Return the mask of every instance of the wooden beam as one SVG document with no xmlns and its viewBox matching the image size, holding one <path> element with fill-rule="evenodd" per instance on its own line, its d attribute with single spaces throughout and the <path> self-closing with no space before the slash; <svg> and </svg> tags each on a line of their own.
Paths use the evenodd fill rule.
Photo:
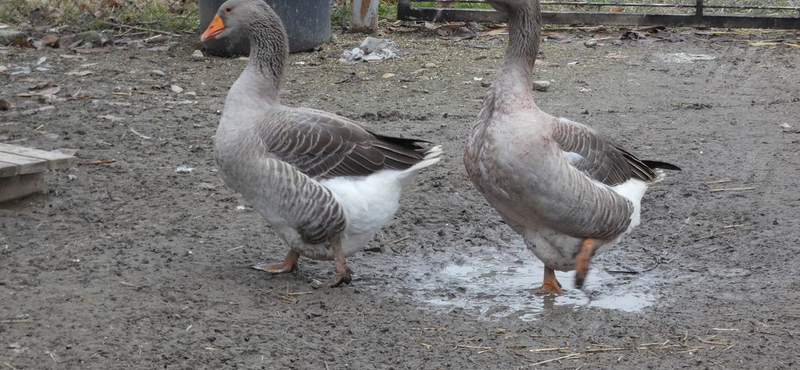
<svg viewBox="0 0 800 370">
<path fill-rule="evenodd" d="M 30 174 L 0 178 L 0 202 L 3 202 L 44 191 L 44 172 L 39 172 Z"/>
<path fill-rule="evenodd" d="M 55 169 L 63 169 L 73 167 L 75 162 L 75 157 L 56 152 L 47 151 L 13 145 L 0 143 L 0 153 L 6 153 L 38 159 L 46 160 L 48 163 L 48 169 L 54 170 Z"/>
<path fill-rule="evenodd" d="M 17 174 L 21 175 L 47 171 L 48 167 L 47 160 L 8 153 L 0 152 L 0 162 L 10 163 L 17 166 Z"/>
<path fill-rule="evenodd" d="M 16 164 L 5 162 L 0 161 L 0 177 L 7 177 L 14 176 L 18 175 L 19 169 L 19 168 Z"/>
</svg>

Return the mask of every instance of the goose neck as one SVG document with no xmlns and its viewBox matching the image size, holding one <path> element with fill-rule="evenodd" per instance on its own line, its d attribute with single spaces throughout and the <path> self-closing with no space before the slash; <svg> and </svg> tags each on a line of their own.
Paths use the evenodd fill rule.
<svg viewBox="0 0 800 370">
<path fill-rule="evenodd" d="M 539 50 L 541 33 L 541 15 L 539 1 L 533 1 L 510 12 L 508 21 L 509 35 L 509 42 L 501 69 L 507 75 L 517 81 L 525 82 L 529 87 L 534 64 Z"/>
<path fill-rule="evenodd" d="M 288 41 L 287 36 L 277 15 L 273 13 L 259 18 L 249 26 L 250 55 L 248 64 L 245 69 L 245 75 L 254 80 L 256 86 L 260 86 L 263 90 L 276 98 L 284 71 L 285 63 L 288 57 Z"/>
</svg>

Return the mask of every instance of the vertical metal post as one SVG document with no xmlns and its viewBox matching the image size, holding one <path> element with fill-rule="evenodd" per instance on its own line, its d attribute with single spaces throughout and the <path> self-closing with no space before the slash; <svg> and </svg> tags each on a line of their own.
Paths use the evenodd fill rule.
<svg viewBox="0 0 800 370">
<path fill-rule="evenodd" d="M 699 20 L 703 18 L 704 8 L 703 4 L 703 0 L 696 0 L 696 11 L 695 15 L 698 19 Z"/>
<path fill-rule="evenodd" d="M 378 7 L 380 0 L 350 0 L 351 5 L 350 12 L 350 31 L 359 32 L 364 31 L 373 32 L 377 29 L 378 17 Z"/>
</svg>

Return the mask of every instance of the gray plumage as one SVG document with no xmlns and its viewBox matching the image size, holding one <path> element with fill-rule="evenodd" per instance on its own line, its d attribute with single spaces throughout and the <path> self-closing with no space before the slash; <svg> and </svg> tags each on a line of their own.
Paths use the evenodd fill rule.
<svg viewBox="0 0 800 370">
<path fill-rule="evenodd" d="M 387 136 L 374 133 L 352 120 L 319 110 L 287 107 L 279 104 L 278 91 L 287 54 L 287 39 L 280 20 L 273 10 L 261 0 L 231 0 L 222 5 L 217 13 L 225 28 L 206 34 L 223 36 L 238 30 L 250 38 L 251 52 L 249 63 L 229 91 L 215 139 L 214 154 L 225 183 L 241 194 L 273 227 L 292 249 L 283 266 L 268 266 L 264 269 L 275 272 L 282 272 L 296 264 L 297 253 L 315 259 L 335 259 L 338 280 L 349 281 L 349 270 L 344 263 L 344 256 L 362 249 L 380 227 L 390 220 L 397 208 L 402 187 L 422 169 L 439 161 L 441 148 L 424 146 L 425 141 Z"/>
<path fill-rule="evenodd" d="M 603 251 L 639 223 L 640 201 L 648 184 L 658 181 L 663 177 L 660 171 L 647 165 L 669 169 L 678 169 L 666 163 L 642 161 L 630 152 L 586 126 L 563 118 L 556 118 L 539 110 L 534 101 L 530 86 L 533 65 L 538 54 L 541 18 L 539 0 L 488 0 L 495 7 L 509 16 L 509 42 L 505 56 L 492 85 L 487 92 L 482 109 L 469 137 L 464 156 L 465 167 L 473 183 L 512 228 L 521 235 L 530 249 L 544 262 L 548 269 L 573 270 L 575 257 L 584 240 L 595 240 L 596 250 Z"/>
</svg>

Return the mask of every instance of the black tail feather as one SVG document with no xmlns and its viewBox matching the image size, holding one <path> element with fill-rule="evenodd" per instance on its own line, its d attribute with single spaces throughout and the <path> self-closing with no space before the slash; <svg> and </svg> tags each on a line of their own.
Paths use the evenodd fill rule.
<svg viewBox="0 0 800 370">
<path fill-rule="evenodd" d="M 679 167 L 675 165 L 669 163 L 658 161 L 644 160 L 640 161 L 645 164 L 647 166 L 653 169 L 659 168 L 660 169 L 679 171 L 683 170 Z"/>
</svg>

